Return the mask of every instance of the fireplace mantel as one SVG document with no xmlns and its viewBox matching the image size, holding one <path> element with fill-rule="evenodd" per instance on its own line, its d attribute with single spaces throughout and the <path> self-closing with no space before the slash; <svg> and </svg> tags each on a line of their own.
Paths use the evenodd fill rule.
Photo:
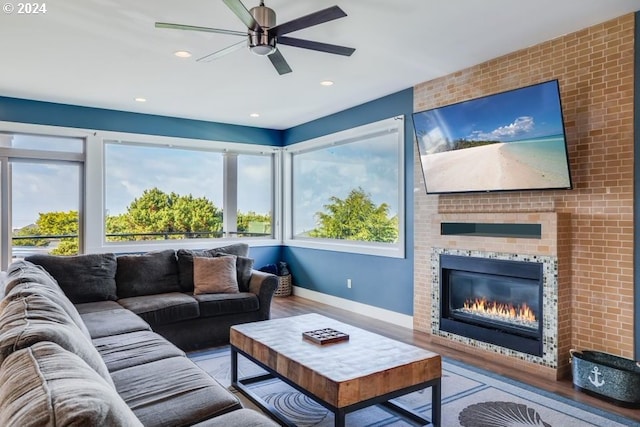
<svg viewBox="0 0 640 427">
<path fill-rule="evenodd" d="M 442 213 L 432 217 L 430 227 L 432 231 L 427 247 L 417 251 L 423 256 L 416 256 L 416 263 L 424 262 L 427 266 L 416 266 L 416 274 L 428 274 L 427 280 L 417 280 L 414 296 L 414 329 L 431 333 L 433 341 L 501 363 L 517 366 L 534 374 L 553 379 L 559 378 L 569 372 L 568 355 L 571 340 L 569 268 L 570 256 L 568 232 L 569 228 L 569 216 L 561 213 L 545 211 L 520 213 L 516 212 L 474 213 Z M 533 356 L 438 330 L 439 278 L 439 254 L 444 254 L 542 262 L 544 266 L 545 319 L 543 343 L 544 349 L 542 356 Z M 443 224 L 456 224 L 451 233 L 451 227 L 442 227 Z"/>
</svg>

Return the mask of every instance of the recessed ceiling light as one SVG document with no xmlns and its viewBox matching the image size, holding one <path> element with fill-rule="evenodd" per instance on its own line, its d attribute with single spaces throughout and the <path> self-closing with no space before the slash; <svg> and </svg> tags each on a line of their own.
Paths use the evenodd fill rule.
<svg viewBox="0 0 640 427">
<path fill-rule="evenodd" d="M 192 56 L 193 55 L 189 52 L 180 50 L 182 51 L 178 51 L 174 52 L 174 54 L 176 57 L 183 58 L 188 58 Z"/>
<path fill-rule="evenodd" d="M 328 80 L 324 80 L 319 83 L 323 86 L 331 86 L 335 83 L 332 81 Z"/>
<path fill-rule="evenodd" d="M 255 118 L 261 117 L 260 116 L 260 114 L 258 113 L 252 113 L 251 112 L 250 117 Z"/>
<path fill-rule="evenodd" d="M 140 102 L 143 103 L 147 101 L 147 99 L 142 97 L 138 97 L 134 98 L 136 102 Z"/>
</svg>

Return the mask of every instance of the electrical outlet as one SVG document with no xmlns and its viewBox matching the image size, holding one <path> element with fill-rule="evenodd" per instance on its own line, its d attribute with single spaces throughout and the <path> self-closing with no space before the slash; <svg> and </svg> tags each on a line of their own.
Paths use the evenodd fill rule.
<svg viewBox="0 0 640 427">
<path fill-rule="evenodd" d="M 351 279 L 347 279 L 347 288 L 351 289 L 350 288 L 352 287 L 352 283 Z"/>
</svg>

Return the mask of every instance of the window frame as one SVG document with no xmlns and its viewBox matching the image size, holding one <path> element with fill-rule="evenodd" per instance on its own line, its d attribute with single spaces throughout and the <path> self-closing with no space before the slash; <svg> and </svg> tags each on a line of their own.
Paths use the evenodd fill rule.
<svg viewBox="0 0 640 427">
<path fill-rule="evenodd" d="M 400 115 L 304 141 L 286 146 L 283 155 L 283 211 L 284 215 L 283 224 L 283 242 L 285 246 L 325 250 L 398 258 L 405 258 L 406 226 L 405 166 L 404 162 L 405 152 L 404 116 Z M 298 153 L 302 153 L 325 148 L 339 144 L 360 141 L 367 135 L 377 133 L 383 131 L 397 132 L 398 154 L 398 241 L 394 243 L 372 242 L 294 236 L 293 211 L 294 202 L 293 197 L 294 180 L 293 175 L 293 156 Z"/>
<path fill-rule="evenodd" d="M 281 245 L 282 241 L 281 223 L 282 207 L 280 191 L 281 185 L 281 147 L 258 144 L 228 142 L 111 131 L 101 131 L 83 128 L 74 128 L 27 123 L 0 121 L 0 134 L 29 134 L 41 136 L 82 138 L 84 142 L 84 154 L 57 152 L 41 150 L 37 156 L 47 155 L 46 160 L 82 160 L 81 183 L 79 213 L 79 247 L 82 254 L 111 252 L 118 253 L 127 253 L 174 248 L 191 248 L 216 247 L 239 242 L 247 243 L 253 247 Z M 106 242 L 104 234 L 105 191 L 104 186 L 104 140 L 122 140 L 145 144 L 173 145 L 177 147 L 204 149 L 242 154 L 269 154 L 272 159 L 271 193 L 272 203 L 273 233 L 271 238 L 241 238 L 193 239 L 147 242 Z M 0 264 L 10 262 L 9 251 L 10 225 L 0 226 Z M 4 190 L 0 195 L 0 215 L 8 214 L 10 192 Z M 2 155 L 8 150 L 14 150 L 10 157 L 33 157 L 33 150 L 9 148 L 3 148 Z M 8 156 L 5 160 L 0 159 L 0 178 L 6 183 L 8 175 Z"/>
<path fill-rule="evenodd" d="M 97 131 L 92 137 L 97 139 L 95 143 L 89 143 L 87 153 L 89 168 L 87 188 L 99 188 L 99 200 L 96 193 L 87 203 L 87 252 L 111 252 L 122 253 L 138 251 L 148 251 L 175 248 L 197 249 L 205 247 L 213 247 L 225 245 L 231 242 L 241 242 L 256 246 L 272 246 L 281 242 L 280 233 L 278 228 L 280 211 L 275 195 L 277 186 L 272 187 L 272 221 L 273 235 L 269 237 L 234 237 L 163 240 L 124 242 L 106 242 L 105 232 L 106 193 L 105 189 L 106 181 L 105 147 L 109 143 L 118 142 L 145 146 L 168 147 L 221 153 L 223 157 L 223 193 L 224 197 L 223 206 L 231 205 L 228 198 L 233 196 L 228 189 L 238 188 L 235 179 L 230 180 L 224 175 L 228 171 L 236 171 L 234 167 L 229 168 L 228 159 L 232 157 L 224 154 L 251 154 L 272 155 L 272 186 L 276 183 L 281 148 L 271 146 L 173 137 L 105 131 Z M 223 218 L 223 223 L 227 224 L 227 219 Z"/>
<path fill-rule="evenodd" d="M 0 147 L 0 269 L 4 271 L 12 261 L 12 239 L 11 220 L 12 202 L 11 191 L 12 183 L 11 165 L 12 161 L 25 162 L 65 163 L 78 165 L 79 171 L 78 206 L 78 253 L 84 253 L 85 247 L 84 242 L 86 227 L 86 198 L 86 158 L 88 133 L 81 130 L 52 127 L 48 126 L 8 122 L 0 122 L 0 135 L 31 135 L 41 137 L 64 138 L 73 138 L 82 140 L 82 153 L 60 151 L 42 150 L 26 148 Z"/>
</svg>

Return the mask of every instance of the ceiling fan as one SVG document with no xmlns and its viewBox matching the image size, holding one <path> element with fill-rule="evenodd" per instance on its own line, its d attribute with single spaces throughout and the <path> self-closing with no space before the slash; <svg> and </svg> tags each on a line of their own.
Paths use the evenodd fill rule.
<svg viewBox="0 0 640 427">
<path fill-rule="evenodd" d="M 165 28 L 209 32 L 246 37 L 242 41 L 200 58 L 196 61 L 210 61 L 247 46 L 254 53 L 261 56 L 267 56 L 280 75 L 288 73 L 292 71 L 277 46 L 279 44 L 346 56 L 350 56 L 356 49 L 347 47 L 285 36 L 289 33 L 347 16 L 345 12 L 338 6 L 330 7 L 301 17 L 276 26 L 276 15 L 274 10 L 264 5 L 265 1 L 261 0 L 260 5 L 247 10 L 240 0 L 222 0 L 247 27 L 247 32 L 162 22 L 155 22 L 155 28 Z"/>
</svg>

